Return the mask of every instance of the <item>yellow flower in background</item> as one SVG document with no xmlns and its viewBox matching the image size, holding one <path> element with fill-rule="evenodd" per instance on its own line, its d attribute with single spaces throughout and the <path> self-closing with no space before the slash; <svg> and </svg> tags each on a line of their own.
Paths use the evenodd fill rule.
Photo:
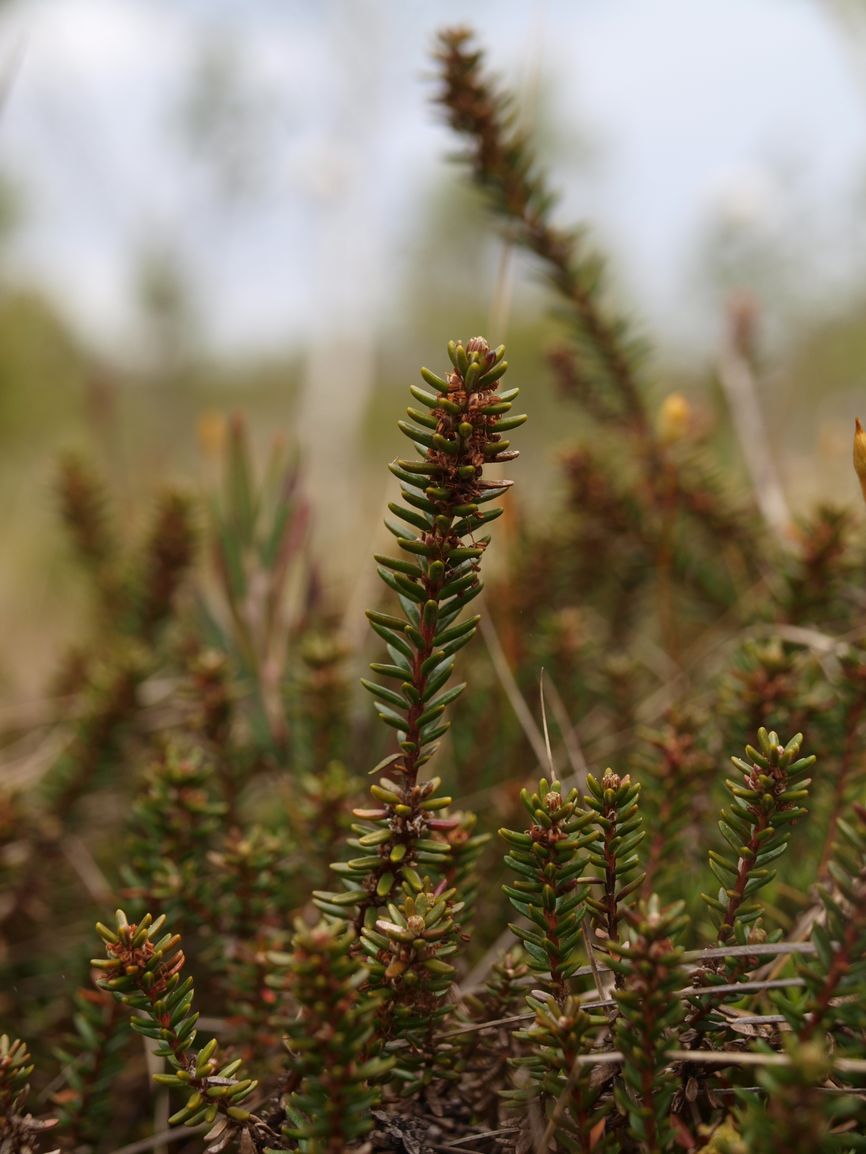
<svg viewBox="0 0 866 1154">
<path fill-rule="evenodd" d="M 853 465 L 859 479 L 864 501 L 866 501 L 866 434 L 859 418 L 855 418 L 855 431 L 853 447 Z"/>
<path fill-rule="evenodd" d="M 197 436 L 200 448 L 206 458 L 211 459 L 217 459 L 222 455 L 227 439 L 227 429 L 228 423 L 225 414 L 215 409 L 206 409 L 199 414 L 197 425 Z"/>
<path fill-rule="evenodd" d="M 662 441 L 669 444 L 683 439 L 689 432 L 692 416 L 692 409 L 687 399 L 680 392 L 673 392 L 665 397 L 659 410 L 658 423 L 658 430 Z"/>
</svg>

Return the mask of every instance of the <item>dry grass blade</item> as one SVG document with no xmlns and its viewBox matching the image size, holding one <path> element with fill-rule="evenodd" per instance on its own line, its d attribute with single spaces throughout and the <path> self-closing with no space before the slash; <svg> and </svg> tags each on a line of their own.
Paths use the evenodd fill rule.
<svg viewBox="0 0 866 1154">
<path fill-rule="evenodd" d="M 718 378 L 725 393 L 732 422 L 737 433 L 756 502 L 767 525 L 782 544 L 787 543 L 791 517 L 781 480 L 768 448 L 770 442 L 757 396 L 756 382 L 747 357 L 732 339 L 720 358 L 718 365 Z"/>
<path fill-rule="evenodd" d="M 466 1143 L 518 1133 L 520 1128 L 512 1126 L 497 1128 L 471 1134 L 461 1139 L 457 1139 L 450 1143 L 436 1146 L 435 1149 L 440 1150 L 456 1150 L 467 1151 Z"/>
<path fill-rule="evenodd" d="M 701 987 L 688 987 L 679 991 L 678 996 L 682 997 L 703 996 L 721 993 L 736 993 L 748 991 L 760 991 L 769 989 L 802 987 L 805 983 L 799 978 L 759 981 L 747 981 L 736 983 L 713 985 Z"/>
<path fill-rule="evenodd" d="M 540 765 L 546 765 L 548 754 L 544 739 L 519 689 L 509 666 L 496 630 L 489 617 L 485 616 L 481 619 L 479 629 L 487 647 L 494 669 L 515 715 Z"/>
<path fill-rule="evenodd" d="M 556 772 L 550 740 L 545 703 L 544 688 L 544 669 L 539 670 L 539 696 L 542 724 L 542 728 L 545 747 L 551 784 L 558 782 L 558 776 Z"/>
<path fill-rule="evenodd" d="M 581 788 L 586 776 L 588 768 L 576 727 L 571 721 L 564 703 L 555 683 L 548 674 L 546 676 L 547 692 L 550 698 L 552 710 L 561 734 L 563 745 L 571 767 L 573 782 Z"/>
<path fill-rule="evenodd" d="M 728 957 L 774 956 L 785 955 L 812 955 L 816 952 L 814 944 L 810 942 L 787 941 L 776 943 L 761 943 L 724 947 L 712 947 L 684 952 L 682 958 L 684 962 L 701 962 L 708 959 Z"/>
<path fill-rule="evenodd" d="M 687 1062 L 692 1064 L 715 1065 L 729 1065 L 761 1067 L 784 1067 L 793 1065 L 789 1055 L 776 1053 L 758 1053 L 751 1051 L 711 1051 L 672 1049 L 667 1052 L 667 1058 L 673 1062 Z M 620 1064 L 624 1059 L 623 1052 L 616 1050 L 609 1050 L 580 1055 L 574 1061 L 579 1066 L 599 1066 Z M 843 1073 L 866 1073 L 866 1060 L 837 1058 L 833 1063 L 834 1068 Z"/>
</svg>

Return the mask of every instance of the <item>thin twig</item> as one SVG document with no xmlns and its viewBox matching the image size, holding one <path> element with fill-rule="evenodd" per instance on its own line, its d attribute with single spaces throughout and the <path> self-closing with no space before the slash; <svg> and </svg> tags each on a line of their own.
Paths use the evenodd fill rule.
<svg viewBox="0 0 866 1154">
<path fill-rule="evenodd" d="M 810 942 L 787 941 L 776 943 L 756 943 L 752 945 L 744 945 L 725 947 L 712 947 L 684 952 L 681 956 L 684 962 L 698 962 L 713 958 L 747 956 L 773 956 L 791 954 L 815 955 L 816 950 L 814 944 Z"/>
<path fill-rule="evenodd" d="M 770 989 L 803 987 L 806 983 L 800 978 L 751 981 L 702 987 L 689 986 L 676 991 L 675 995 L 681 999 L 723 993 L 731 993 L 758 992 Z M 520 1014 L 462 1027 L 443 1035 L 443 1037 L 456 1036 L 510 1023 L 529 1020 L 533 1014 Z M 587 992 L 579 998 L 584 1009 L 601 1009 L 616 1006 L 615 1000 L 606 996 L 606 992 L 600 984 L 599 989 Z M 591 966 L 587 966 L 575 971 L 574 976 L 593 974 L 597 982 L 601 983 L 600 975 L 597 978 Z M 597 966 L 598 975 L 611 972 L 607 967 Z M 760 1021 L 768 1020 L 761 1016 Z"/>
<path fill-rule="evenodd" d="M 433 1147 L 438 1150 L 449 1150 L 458 1149 L 462 1151 L 466 1151 L 465 1143 L 519 1132 L 519 1127 L 513 1126 L 509 1126 L 475 1133 L 454 1140 L 450 1143 Z"/>
<path fill-rule="evenodd" d="M 433 1145 L 430 1149 L 437 1151 L 447 1151 L 455 1149 L 460 1150 L 464 1154 L 488 1154 L 487 1150 L 482 1150 L 477 1148 L 462 1146 L 457 1147 L 446 1145 Z M 478 1137 L 474 1135 L 472 1137 L 474 1141 Z"/>
<path fill-rule="evenodd" d="M 705 996 L 722 993 L 736 993 L 748 991 L 760 991 L 769 989 L 801 987 L 805 985 L 804 980 L 799 978 L 792 978 L 788 979 L 778 979 L 763 981 L 752 981 L 696 987 L 687 987 L 677 992 L 679 997 Z"/>
<path fill-rule="evenodd" d="M 142 1154 L 159 1146 L 177 1142 L 188 1138 L 193 1135 L 204 1133 L 209 1127 L 206 1123 L 198 1126 L 189 1127 L 185 1126 L 172 1128 L 149 1136 L 115 1149 L 109 1154 Z"/>
<path fill-rule="evenodd" d="M 843 1086 L 811 1086 L 809 1092 L 816 1091 L 821 1094 L 836 1095 L 842 1095 L 860 1098 L 866 1097 L 866 1089 Z M 720 1087 L 713 1085 L 711 1092 L 713 1097 L 727 1096 L 731 1097 L 748 1093 L 761 1093 L 766 1094 L 766 1088 L 757 1085 L 741 1087 Z"/>
<path fill-rule="evenodd" d="M 793 1064 L 790 1055 L 775 1053 L 759 1053 L 752 1051 L 708 1051 L 672 1049 L 665 1054 L 666 1058 L 672 1062 L 682 1061 L 690 1064 L 756 1066 L 789 1066 Z M 611 1065 L 618 1064 L 624 1060 L 623 1052 L 616 1050 L 610 1050 L 576 1056 L 575 1063 L 580 1066 Z M 836 1058 L 833 1062 L 833 1067 L 840 1072 L 853 1073 L 866 1073 L 866 1059 L 854 1059 Z"/>
<path fill-rule="evenodd" d="M 789 1055 L 777 1053 L 760 1053 L 752 1051 L 697 1051 L 675 1049 L 667 1052 L 667 1057 L 673 1061 L 685 1061 L 690 1063 L 694 1060 L 699 1064 L 728 1064 L 746 1066 L 792 1066 L 792 1060 Z M 851 1073 L 866 1073 L 866 1059 L 848 1059 L 839 1057 L 833 1059 L 832 1065 L 837 1071 Z"/>
<path fill-rule="evenodd" d="M 521 1013 L 460 1027 L 441 1034 L 439 1038 L 446 1039 L 461 1036 L 504 1025 L 531 1020 L 535 1016 L 530 1011 Z"/>
<path fill-rule="evenodd" d="M 732 1027 L 746 1025 L 777 1025 L 785 1023 L 788 1020 L 782 1014 L 750 1015 L 742 1015 L 732 1012 L 728 1022 Z M 729 1007 L 720 1007 L 720 1012 L 732 1009 Z"/>
</svg>

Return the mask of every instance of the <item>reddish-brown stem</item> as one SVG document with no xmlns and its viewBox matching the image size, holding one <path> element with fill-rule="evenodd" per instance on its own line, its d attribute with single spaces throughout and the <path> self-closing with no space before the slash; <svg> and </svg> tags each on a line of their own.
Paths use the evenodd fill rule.
<svg viewBox="0 0 866 1154">
<path fill-rule="evenodd" d="M 615 832 L 615 826 L 612 824 L 605 833 L 605 859 L 606 863 L 604 888 L 605 892 L 606 922 L 606 932 L 608 939 L 615 942 L 619 940 L 618 933 L 618 906 L 616 894 L 617 880 L 617 860 L 611 834 Z"/>
<path fill-rule="evenodd" d="M 565 1044 L 562 1049 L 564 1061 L 564 1068 L 572 1072 L 569 1076 L 571 1092 L 570 1096 L 571 1100 L 569 1111 L 573 1120 L 580 1151 L 584 1154 L 591 1154 L 597 1143 L 598 1136 L 594 1129 L 592 1112 L 583 1108 L 581 1102 L 582 1095 L 576 1084 L 574 1074 L 579 1068 L 577 1061 L 582 1051 L 571 1046 Z"/>
<path fill-rule="evenodd" d="M 122 1012 L 120 1003 L 106 994 L 83 989 L 79 994 L 89 1001 L 101 1000 L 105 1001 L 107 1011 L 100 1025 L 97 1046 L 89 1051 L 90 1067 L 88 1073 L 93 1076 L 83 1079 L 82 1086 L 74 1107 L 74 1112 L 67 1115 L 64 1124 L 68 1139 L 76 1145 L 86 1145 L 89 1136 L 87 1130 L 91 1104 L 98 1091 L 98 1079 L 108 1054 L 108 1048 L 115 1028 Z"/>
<path fill-rule="evenodd" d="M 673 792 L 666 789 L 662 794 L 655 830 L 648 852 L 646 871 L 642 891 L 644 897 L 648 898 L 653 891 L 656 875 L 661 863 L 663 853 L 669 845 L 669 836 L 666 832 L 669 828 L 669 823 L 673 808 Z"/>
<path fill-rule="evenodd" d="M 424 663 L 433 655 L 437 623 L 435 619 L 426 623 L 421 617 L 418 628 L 423 643 L 416 651 L 412 660 L 411 683 L 418 697 L 408 708 L 403 754 L 391 767 L 391 773 L 402 775 L 398 786 L 402 805 L 409 807 L 410 813 L 401 815 L 392 814 L 390 821 L 392 837 L 387 846 L 388 850 L 402 842 L 410 846 L 429 828 L 429 815 L 420 807 L 421 797 L 418 790 L 418 776 L 421 765 L 422 748 L 420 718 L 427 707 L 424 698 L 428 678 L 423 672 Z M 387 855 L 383 854 L 381 864 L 369 873 L 367 896 L 357 905 L 354 923 L 359 934 L 364 924 L 367 910 L 378 903 L 377 888 L 381 877 L 395 869 Z M 437 544 L 437 553 L 429 559 L 447 562 L 447 550 L 454 542 L 448 535 L 433 533 L 425 536 L 425 543 Z M 425 574 L 423 584 L 427 599 L 438 602 L 444 578 L 432 579 Z"/>
<path fill-rule="evenodd" d="M 549 911 L 545 917 L 546 926 L 545 939 L 553 948 L 547 950 L 548 958 L 550 962 L 550 970 L 553 988 L 553 994 L 560 1006 L 563 1006 L 568 993 L 568 988 L 566 982 L 561 973 L 561 968 L 564 960 L 559 949 L 559 922 L 555 911 Z"/>
<path fill-rule="evenodd" d="M 642 1144 L 646 1154 L 659 1154 L 658 1139 L 655 1116 L 652 1107 L 654 1088 L 653 1070 L 648 1066 L 644 1066 L 641 1078 L 641 1101 L 646 1111 L 644 1121 L 645 1130 Z M 653 1040 L 649 1031 L 646 1030 L 645 1053 L 652 1053 Z"/>
<path fill-rule="evenodd" d="M 718 945 L 725 945 L 733 932 L 734 921 L 738 910 L 743 903 L 745 891 L 752 869 L 763 839 L 761 835 L 769 826 L 768 815 L 761 811 L 754 827 L 748 846 L 749 854 L 740 858 L 738 865 L 738 872 L 734 886 L 728 891 L 729 899 L 725 914 L 717 936 Z"/>
<path fill-rule="evenodd" d="M 722 946 L 728 941 L 733 931 L 736 914 L 744 899 L 744 893 L 761 840 L 759 834 L 769 826 L 767 814 L 761 813 L 755 826 L 749 844 L 750 856 L 740 858 L 736 881 L 729 893 L 729 901 L 717 937 L 717 943 Z M 687 1020 L 688 1028 L 693 1029 L 709 1015 L 722 998 L 716 999 L 709 995 L 701 998 L 701 1002 L 694 1006 Z M 706 985 L 709 976 L 719 971 L 719 960 L 707 964 L 692 975 L 692 986 L 699 987 Z M 749 958 L 739 960 L 736 972 L 737 977 L 748 968 Z M 737 980 L 734 974 L 727 975 L 731 981 Z"/>
<path fill-rule="evenodd" d="M 413 743 L 415 748 L 396 763 L 395 768 L 403 773 L 403 792 L 407 797 L 417 782 L 421 751 L 420 728 L 418 721 L 426 707 L 424 700 L 427 678 L 422 671 L 422 667 L 432 654 L 437 626 L 436 620 L 426 623 L 422 619 L 419 624 L 419 630 L 423 639 L 423 647 L 415 652 L 412 665 L 412 684 L 418 695 L 418 701 L 411 705 L 407 715 L 406 743 Z M 423 583 L 428 600 L 438 601 L 443 580 L 433 581 L 425 574 Z M 436 559 L 446 562 L 448 537 L 431 534 L 427 540 L 439 546 Z"/>
</svg>

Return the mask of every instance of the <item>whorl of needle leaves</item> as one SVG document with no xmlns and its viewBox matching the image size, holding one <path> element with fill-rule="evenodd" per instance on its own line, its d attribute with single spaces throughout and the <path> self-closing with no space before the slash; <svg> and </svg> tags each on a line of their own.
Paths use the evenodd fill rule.
<svg viewBox="0 0 866 1154">
<path fill-rule="evenodd" d="M 455 1079 L 460 1077 L 455 1044 L 440 1037 L 439 1025 L 452 1009 L 449 997 L 455 976 L 455 967 L 447 960 L 459 947 L 454 916 L 461 911 L 461 903 L 455 900 L 455 889 L 428 888 L 419 893 L 407 894 L 401 902 L 388 902 L 386 916 L 378 919 L 374 928 L 364 927 L 361 942 L 370 975 L 370 989 L 384 995 L 377 1022 L 377 1033 L 384 1042 L 383 1054 L 396 1060 L 392 1076 L 406 1094 L 444 1078 Z"/>
<path fill-rule="evenodd" d="M 116 544 L 109 514 L 110 500 L 106 485 L 81 457 L 68 452 L 60 459 L 57 489 L 61 513 L 80 556 L 89 567 L 98 573 L 114 558 Z"/>
<path fill-rule="evenodd" d="M 718 942 L 725 943 L 732 937 L 735 925 L 748 923 L 761 916 L 761 905 L 754 900 L 754 894 L 772 881 L 776 871 L 766 867 L 786 851 L 793 824 L 807 812 L 800 803 L 807 798 L 810 781 L 806 774 L 815 761 L 814 756 L 799 757 L 803 734 L 797 734 L 783 747 L 777 734 L 761 728 L 758 732 L 758 747 L 746 746 L 747 761 L 736 757 L 731 760 L 741 776 L 741 781 L 727 780 L 726 786 L 732 796 L 732 804 L 722 811 L 719 828 L 730 850 L 719 852 L 709 850 L 709 865 L 721 885 L 716 897 L 703 895 L 718 928 Z"/>
<path fill-rule="evenodd" d="M 98 922 L 97 929 L 106 947 L 107 958 L 92 959 L 91 965 L 103 974 L 97 985 L 136 1013 L 131 1019 L 133 1030 L 157 1042 L 156 1056 L 165 1058 L 170 1071 L 153 1076 L 159 1083 L 182 1090 L 187 1096 L 184 1105 L 169 1118 L 169 1123 L 194 1126 L 205 1122 L 210 1128 L 205 1136 L 207 1154 L 219 1154 L 242 1129 L 268 1138 L 275 1135 L 242 1104 L 254 1091 L 258 1082 L 243 1075 L 241 1058 L 225 1062 L 219 1054 L 216 1038 L 196 1049 L 198 1013 L 193 1010 L 194 996 L 193 978 L 181 978 L 185 962 L 179 935 L 163 931 L 166 918 L 146 915 L 137 923 L 130 923 L 122 910 L 117 910 L 114 930 Z"/>
<path fill-rule="evenodd" d="M 672 1033 L 685 1015 L 683 1005 L 676 995 L 682 981 L 680 968 L 682 951 L 672 942 L 688 923 L 681 902 L 663 909 L 654 895 L 647 905 L 624 913 L 629 926 L 626 942 L 609 942 L 609 964 L 619 978 L 618 987 L 613 993 L 619 1012 L 615 1029 L 615 1040 L 623 1055 L 622 1081 L 617 1084 L 614 1097 L 627 1120 L 630 1134 L 642 1151 L 652 1154 L 671 1148 L 672 1132 L 669 1116 L 672 1099 L 677 1088 L 677 1077 L 670 1072 L 667 1051 Z"/>
<path fill-rule="evenodd" d="M 513 907 L 532 924 L 528 927 L 512 923 L 510 927 L 522 942 L 533 974 L 549 978 L 552 994 L 563 1005 L 568 994 L 568 980 L 581 963 L 582 925 L 586 912 L 586 888 L 577 880 L 587 865 L 588 855 L 583 851 L 595 840 L 595 830 L 586 830 L 593 820 L 593 813 L 582 806 L 579 792 L 573 788 L 563 797 L 560 783 L 542 779 L 536 791 L 522 790 L 521 801 L 532 819 L 528 832 L 502 828 L 499 832 L 510 848 L 504 862 L 518 875 L 515 883 L 502 887 Z"/>
<path fill-rule="evenodd" d="M 432 744 L 445 730 L 440 716 L 463 687 L 456 687 L 439 697 L 434 696 L 452 673 L 453 655 L 473 637 L 478 617 L 454 624 L 462 609 L 480 593 L 479 561 L 490 539 L 473 535 L 503 513 L 502 507 L 479 508 L 504 493 L 512 482 L 482 480 L 484 464 L 515 459 L 517 454 L 501 434 L 524 423 L 526 416 L 508 416 L 518 390 L 497 391 L 507 367 L 504 345 L 493 351 L 480 336 L 464 344 L 451 342 L 448 349 L 453 368 L 445 379 L 423 369 L 422 376 L 435 393 L 413 385 L 410 390 L 426 411 L 410 407 L 407 412 L 413 423 L 399 421 L 399 427 L 422 455 L 422 461 L 398 460 L 389 467 L 400 481 L 404 505 L 393 503 L 388 508 L 403 524 L 386 522 L 407 558 L 377 557 L 381 579 L 397 594 L 407 621 L 369 612 L 372 627 L 387 641 L 394 665 L 372 665 L 374 672 L 401 682 L 399 694 L 371 681 L 363 682 L 377 700 L 380 718 L 401 732 L 400 753 L 391 763 L 390 772 L 400 773 L 408 786 L 415 784 L 419 767 L 432 755 Z"/>
<path fill-rule="evenodd" d="M 370 625 L 387 643 L 389 662 L 373 663 L 370 669 L 396 687 L 365 679 L 361 682 L 375 698 L 380 720 L 397 731 L 398 750 L 375 767 L 388 773 L 370 788 L 376 807 L 355 811 L 364 824 L 353 827 L 359 836 L 348 844 L 362 855 L 334 868 L 345 877 L 347 893 L 317 893 L 317 903 L 325 913 L 346 918 L 352 910 L 357 928 L 375 921 L 374 912 L 402 882 L 417 894 L 423 889 L 422 871 L 441 874 L 451 853 L 447 834 L 461 818 L 432 816 L 452 801 L 436 794 L 439 778 L 418 782 L 419 769 L 431 758 L 448 726 L 443 712 L 465 687 L 462 683 L 442 692 L 453 671 L 456 652 L 473 638 L 479 617 L 458 621 L 461 612 L 481 591 L 480 560 L 491 538 L 475 534 L 502 513 L 501 507 L 484 507 L 508 490 L 512 482 L 483 480 L 484 465 L 512 460 L 518 455 L 502 434 L 524 423 L 524 415 L 509 415 L 517 389 L 499 391 L 507 366 L 504 345 L 492 350 L 483 337 L 448 344 L 451 369 L 443 378 L 425 368 L 420 372 L 429 389 L 411 385 L 410 392 L 423 408 L 408 408 L 409 421 L 398 425 L 416 448 L 420 460 L 398 459 L 389 466 L 401 483 L 402 502 L 388 505 L 397 520 L 386 524 L 397 540 L 401 556 L 377 556 L 379 576 L 397 594 L 403 616 L 369 610 Z"/>
<path fill-rule="evenodd" d="M 40 1133 L 57 1125 L 56 1119 L 37 1120 L 25 1108 L 30 1089 L 29 1078 L 33 1070 L 31 1055 L 25 1043 L 21 1040 L 4 1033 L 0 1037 L 0 1150 L 14 1152 L 18 1154 L 36 1154 L 40 1149 Z"/>
<path fill-rule="evenodd" d="M 347 1143 L 368 1133 L 372 1123 L 370 1111 L 380 1095 L 372 1084 L 381 1081 L 394 1059 L 368 1054 L 374 1032 L 374 1020 L 379 1004 L 379 995 L 365 988 L 369 972 L 350 957 L 349 942 L 353 935 L 351 927 L 323 922 L 309 928 L 298 918 L 290 954 L 277 952 L 268 955 L 272 971 L 267 983 L 277 991 L 290 991 L 294 999 L 293 1016 L 285 1043 L 291 1057 L 287 1086 L 289 1092 L 283 1100 L 284 1117 L 283 1136 L 302 1142 L 298 1149 L 311 1151 L 344 1150 Z"/>
<path fill-rule="evenodd" d="M 821 887 L 820 895 L 825 917 L 815 919 L 811 936 L 815 949 L 814 957 L 804 956 L 798 970 L 805 981 L 806 995 L 803 999 L 779 1000 L 780 1009 L 801 1041 L 809 1041 L 832 1029 L 836 1051 L 852 1049 L 866 1024 L 866 1007 L 858 992 L 866 976 L 866 807 L 854 802 L 848 819 L 838 821 L 838 843 L 829 865 L 830 884 Z"/>
</svg>

